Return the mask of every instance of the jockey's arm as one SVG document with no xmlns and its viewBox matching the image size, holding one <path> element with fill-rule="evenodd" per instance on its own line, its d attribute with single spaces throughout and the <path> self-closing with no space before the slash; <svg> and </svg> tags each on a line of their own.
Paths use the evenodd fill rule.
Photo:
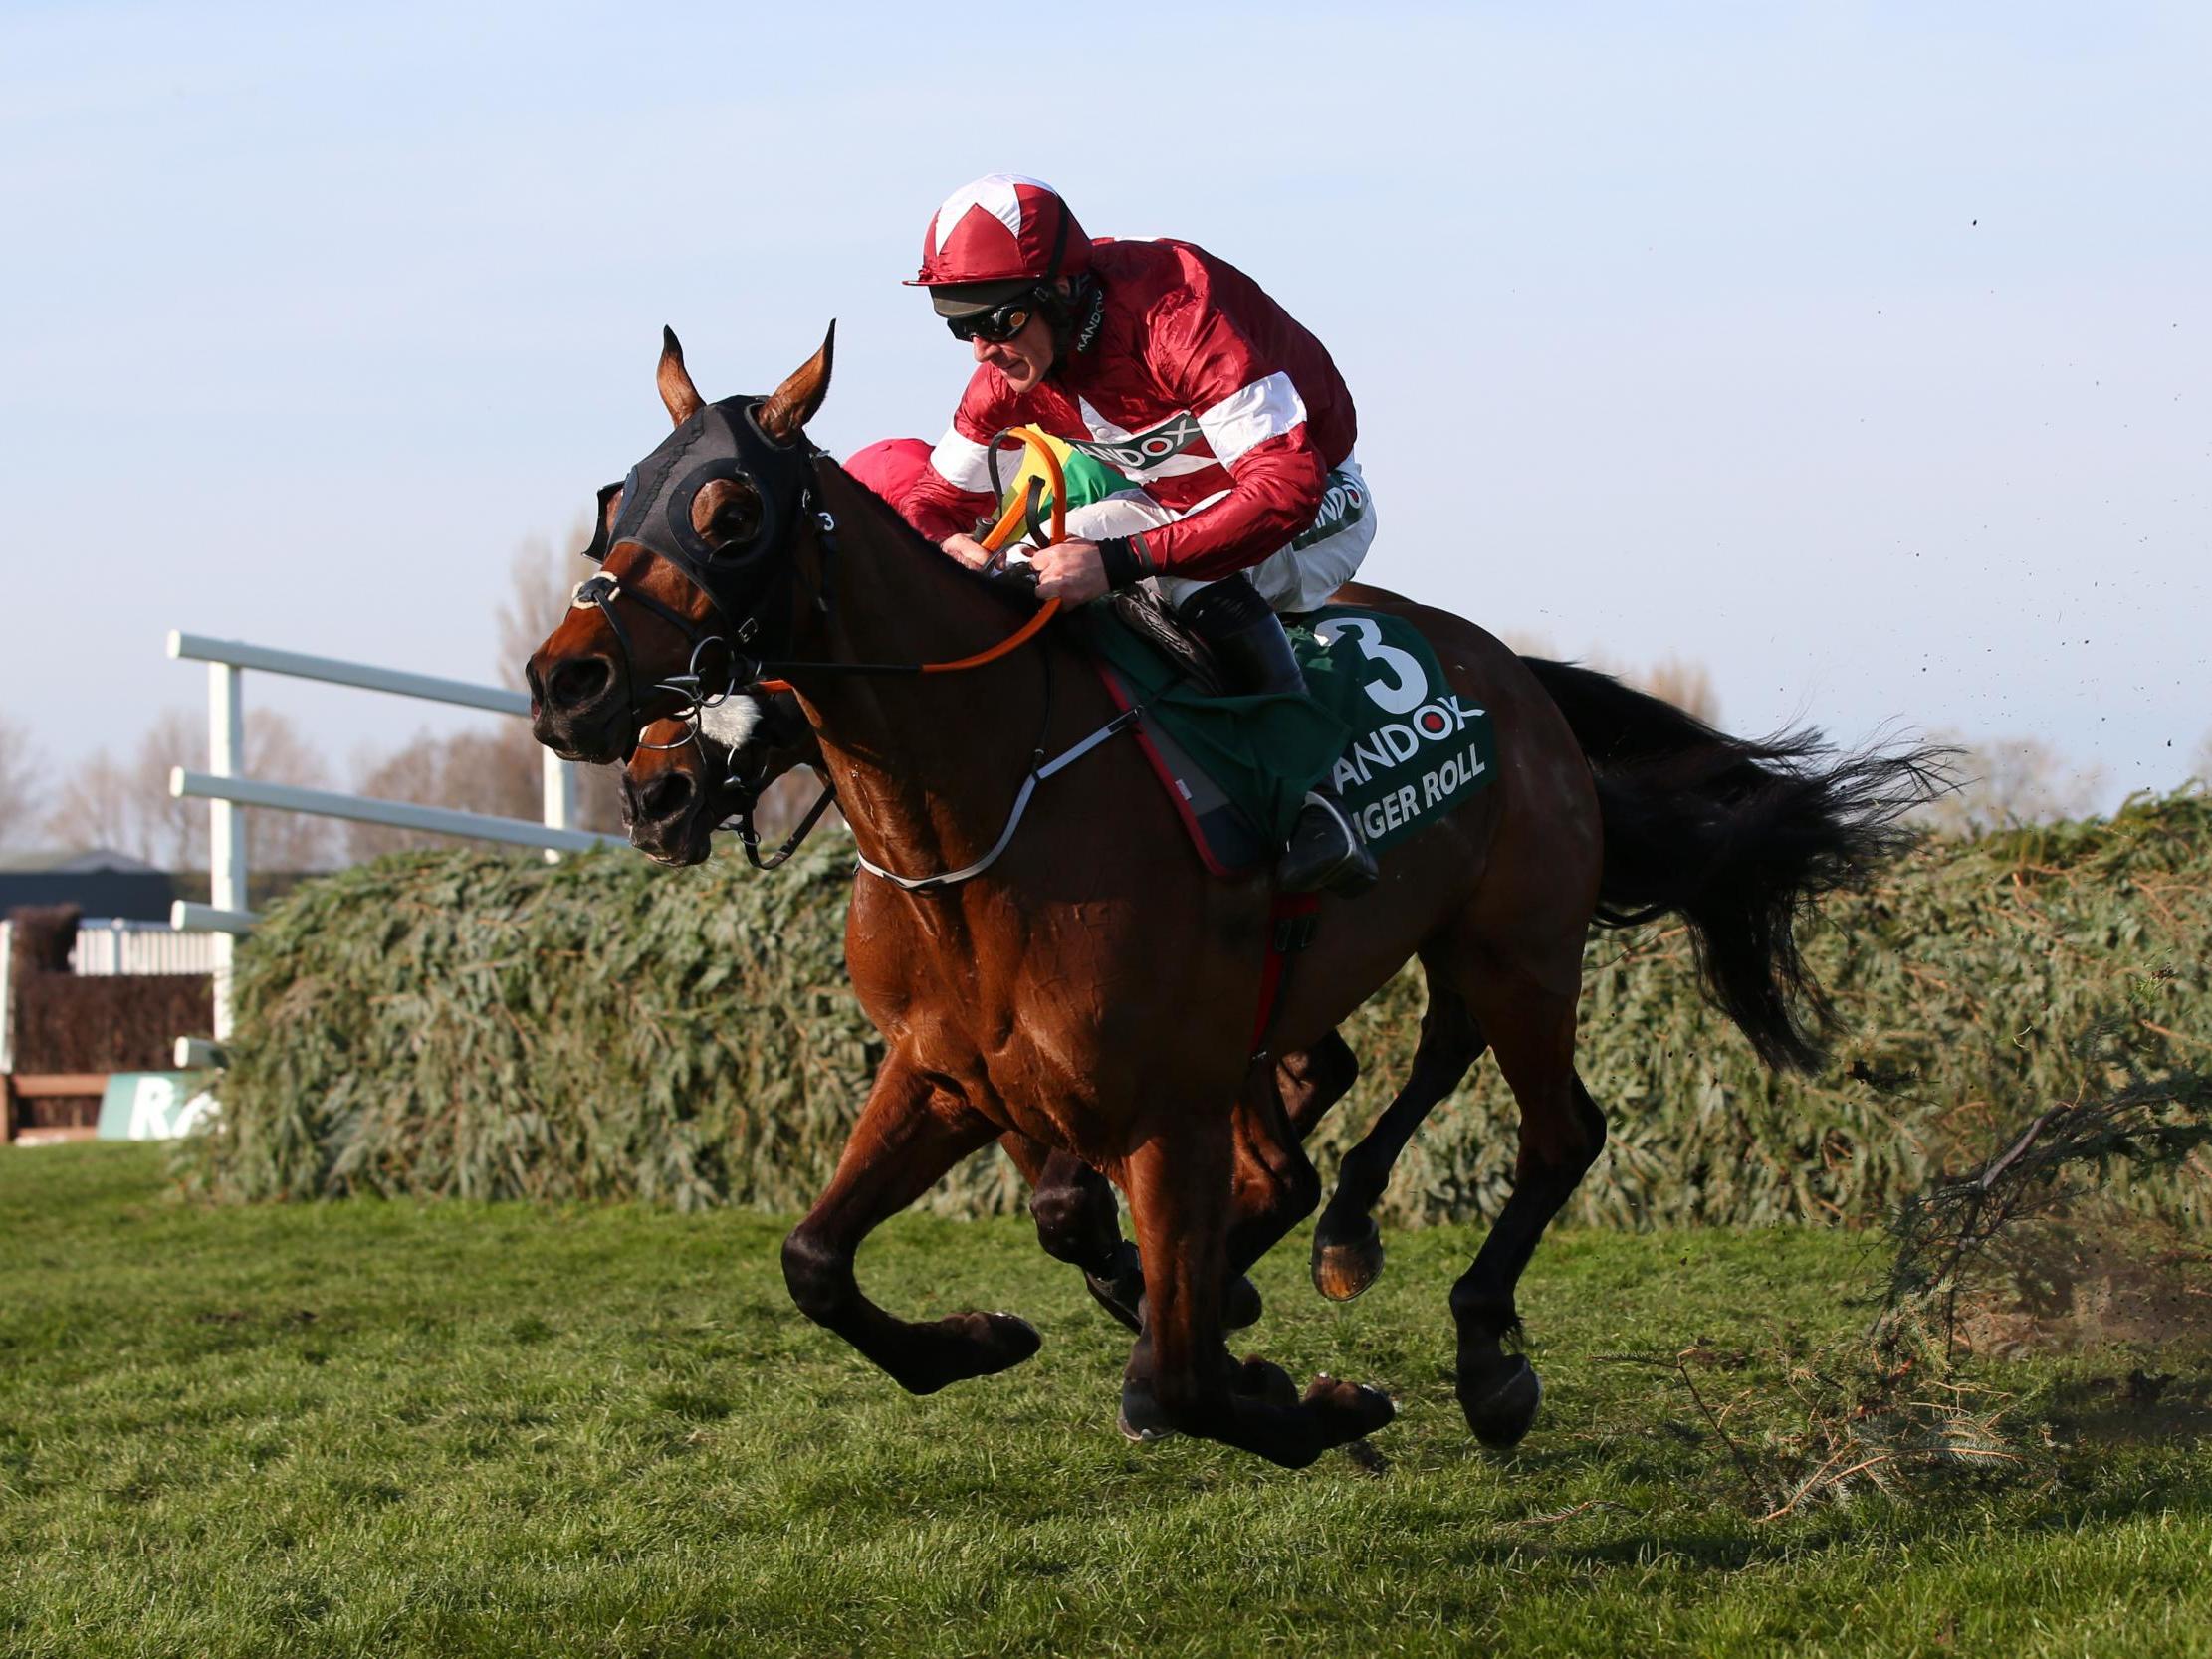
<svg viewBox="0 0 2212 1659">
<path fill-rule="evenodd" d="M 1310 524 L 1322 507 L 1328 468 L 1312 440 L 1303 401 L 1290 377 L 1259 354 L 1229 316 L 1217 308 L 1193 305 L 1157 318 L 1147 353 L 1163 383 L 1179 393 L 1233 482 L 1227 494 L 1212 505 L 1142 536 L 1150 572 L 1202 580 L 1222 577 L 1260 562 L 1283 547 Z"/>
<path fill-rule="evenodd" d="M 900 508 L 903 517 L 920 533 L 966 562 L 979 563 L 982 553 L 969 534 L 980 518 L 995 510 L 996 500 L 990 486 L 987 444 L 995 433 L 1019 422 L 1022 414 L 997 375 L 980 367 L 972 378 L 951 423 Z"/>
<path fill-rule="evenodd" d="M 1293 432 L 1270 438 L 1239 455 L 1227 468 L 1234 483 L 1227 495 L 1207 508 L 1142 535 L 1153 573 L 1200 580 L 1217 579 L 1257 564 L 1280 549 L 1311 524 L 1322 504 L 1328 471 L 1301 422 Z"/>
</svg>

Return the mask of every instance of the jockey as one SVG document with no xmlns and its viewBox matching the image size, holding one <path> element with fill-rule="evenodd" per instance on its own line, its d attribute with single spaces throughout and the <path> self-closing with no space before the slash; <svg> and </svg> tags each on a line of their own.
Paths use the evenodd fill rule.
<svg viewBox="0 0 2212 1659">
<path fill-rule="evenodd" d="M 1039 593 L 1074 605 L 1146 581 L 1213 650 L 1240 692 L 1305 692 L 1303 674 L 1275 612 L 1315 610 L 1356 571 L 1374 540 L 1374 509 L 1352 451 L 1357 426 L 1352 398 L 1323 345 L 1240 271 L 1188 242 L 1091 240 L 1052 188 L 1020 175 L 990 174 L 953 193 L 930 222 L 918 278 L 956 337 L 971 342 L 977 366 L 948 431 L 901 506 L 906 518 L 960 561 L 979 568 L 988 557 L 967 530 L 991 505 L 987 447 L 1005 428 L 1029 423 L 1124 474 L 1136 486 L 1069 513 L 1069 539 L 1038 554 Z M 1284 890 L 1356 893 L 1374 882 L 1378 870 L 1326 780 L 1307 796 L 1277 873 Z"/>
</svg>

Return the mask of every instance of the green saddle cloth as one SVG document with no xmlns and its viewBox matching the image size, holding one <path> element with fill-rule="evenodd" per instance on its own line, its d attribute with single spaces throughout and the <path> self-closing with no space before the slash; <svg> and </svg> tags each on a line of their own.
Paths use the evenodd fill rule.
<svg viewBox="0 0 2212 1659">
<path fill-rule="evenodd" d="M 1283 619 L 1313 695 L 1213 696 L 1189 684 L 1166 656 L 1101 605 L 1086 606 L 1071 619 L 1144 708 L 1144 721 L 1164 730 L 1274 846 L 1286 840 L 1308 790 L 1331 775 L 1367 846 L 1379 852 L 1448 811 L 1491 778 L 1496 754 L 1489 715 L 1454 695 L 1431 646 L 1409 622 L 1386 614 L 1337 606 Z"/>
</svg>

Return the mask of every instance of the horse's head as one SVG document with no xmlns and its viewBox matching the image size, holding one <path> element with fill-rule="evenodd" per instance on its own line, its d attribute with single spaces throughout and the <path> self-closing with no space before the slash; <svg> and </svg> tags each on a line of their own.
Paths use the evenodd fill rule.
<svg viewBox="0 0 2212 1659">
<path fill-rule="evenodd" d="M 623 820 L 633 845 L 663 864 L 682 866 L 703 862 L 710 854 L 712 833 L 730 817 L 751 809 L 770 785 L 797 764 L 820 765 L 819 744 L 795 697 L 786 692 L 738 694 L 700 712 L 696 733 L 688 723 L 664 719 L 647 726 L 625 767 L 620 791 Z"/>
<path fill-rule="evenodd" d="M 569 613 L 528 661 L 534 735 L 565 758 L 603 762 L 627 756 L 646 722 L 678 714 L 752 681 L 760 654 L 778 648 L 789 625 L 793 552 L 811 527 L 815 453 L 802 430 L 819 408 L 829 383 L 834 325 L 819 350 L 773 394 L 705 403 L 689 378 L 676 337 L 666 330 L 657 379 L 675 430 L 620 483 L 602 489 L 591 556 L 602 568 L 577 587 Z"/>
</svg>

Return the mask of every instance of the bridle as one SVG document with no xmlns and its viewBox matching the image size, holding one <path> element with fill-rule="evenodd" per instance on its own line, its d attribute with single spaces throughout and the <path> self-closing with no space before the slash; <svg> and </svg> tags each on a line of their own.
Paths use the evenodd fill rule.
<svg viewBox="0 0 2212 1659">
<path fill-rule="evenodd" d="M 827 547 L 834 549 L 835 518 L 815 505 L 817 449 L 801 435 L 795 442 L 779 443 L 759 427 L 759 399 L 735 398 L 703 406 L 622 480 L 598 491 L 594 536 L 582 555 L 603 568 L 573 589 L 571 608 L 597 610 L 615 643 L 625 701 L 639 730 L 651 720 L 647 706 L 655 694 L 669 694 L 679 702 L 674 714 L 696 738 L 699 715 L 760 678 L 763 666 L 752 653 L 763 634 L 761 618 L 789 585 L 788 561 L 775 561 L 751 615 L 734 616 L 718 581 L 767 560 L 782 545 L 790 528 L 811 517 Z M 717 546 L 692 521 L 693 505 L 706 486 L 725 479 L 750 485 L 760 508 L 759 519 L 743 539 Z M 605 566 L 610 557 L 631 545 L 670 564 L 707 603 L 711 620 L 701 624 Z M 626 598 L 674 630 L 688 646 L 686 671 L 640 685 L 638 653 L 615 605 Z"/>
<path fill-rule="evenodd" d="M 706 599 L 723 632 L 710 630 L 605 569 L 577 586 L 571 607 L 599 611 L 616 643 L 629 710 L 640 732 L 647 723 L 630 637 L 613 609 L 617 599 L 634 601 L 675 629 L 690 647 L 686 672 L 658 679 L 648 690 L 678 697 L 686 741 L 700 743 L 700 714 L 748 686 L 771 692 L 790 689 L 788 673 L 927 675 L 968 671 L 1001 659 L 1034 637 L 1061 607 L 1057 598 L 1047 600 L 1013 633 L 988 649 L 954 661 L 896 664 L 774 660 L 751 654 L 764 640 L 760 617 L 787 595 L 793 561 L 778 559 L 749 614 L 734 618 L 714 579 L 777 552 L 788 529 L 811 516 L 823 549 L 823 577 L 812 602 L 826 615 L 831 605 L 837 526 L 834 515 L 817 506 L 819 450 L 804 438 L 779 444 L 758 425 L 759 400 L 738 398 L 706 405 L 686 421 L 622 482 L 601 488 L 595 536 L 583 555 L 600 563 L 628 544 L 667 561 Z M 984 857 L 959 870 L 918 878 L 899 875 L 855 852 L 861 867 L 909 892 L 932 892 L 965 882 L 992 866 L 1010 843 L 1038 784 L 1141 719 L 1141 706 L 1127 710 L 1058 756 L 1047 759 L 1040 740 L 1001 833 Z M 743 540 L 717 548 L 692 524 L 692 506 L 700 491 L 719 478 L 747 482 L 761 502 L 761 519 Z M 739 832 L 751 863 L 765 871 L 783 864 L 826 811 L 834 790 L 827 786 L 788 841 L 763 861 L 749 803 L 740 813 Z M 1034 430 L 1019 429 L 1052 489 L 1051 542 L 1065 535 L 1066 484 L 1056 456 Z M 981 544 L 997 553 L 1025 521 L 1036 530 L 1039 490 L 1033 486 L 988 530 Z M 1034 582 L 1033 572 L 999 566 L 995 579 Z M 724 657 L 719 684 L 711 685 L 708 661 L 718 647 Z M 619 497 L 619 513 L 610 524 L 607 508 Z"/>
</svg>

